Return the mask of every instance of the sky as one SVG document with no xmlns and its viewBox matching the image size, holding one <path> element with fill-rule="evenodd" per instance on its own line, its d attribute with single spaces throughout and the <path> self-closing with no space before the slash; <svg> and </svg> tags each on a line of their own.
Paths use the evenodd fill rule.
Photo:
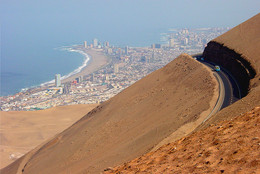
<svg viewBox="0 0 260 174">
<path fill-rule="evenodd" d="M 143 45 L 147 39 L 152 38 L 160 32 L 167 31 L 168 28 L 187 28 L 210 27 L 233 27 L 255 15 L 260 11 L 260 0 L 156 0 L 43 0 L 0 0 L 1 29 L 1 40 L 2 44 L 11 44 L 21 40 L 26 40 L 28 44 L 35 44 L 48 42 L 53 45 L 78 43 L 84 40 L 91 40 L 95 37 L 104 40 L 108 40 L 117 45 L 123 44 L 124 45 Z"/>
</svg>

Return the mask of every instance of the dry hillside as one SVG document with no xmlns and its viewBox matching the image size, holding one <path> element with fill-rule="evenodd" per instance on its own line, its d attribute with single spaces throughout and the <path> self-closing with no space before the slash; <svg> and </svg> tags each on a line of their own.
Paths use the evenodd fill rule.
<svg viewBox="0 0 260 174">
<path fill-rule="evenodd" d="M 40 144 L 54 136 L 70 126 L 87 113 L 98 105 L 93 104 L 91 105 L 79 105 L 56 107 L 44 110 L 36 111 L 20 111 L 0 112 L 0 151 L 0 168 L 2 168 L 13 162 L 18 158 L 24 154 L 28 152 Z"/>
<path fill-rule="evenodd" d="M 72 126 L 44 145 L 40 146 L 12 164 L 2 170 L 2 174 L 17 173 L 30 174 L 53 173 L 57 174 L 62 173 L 98 173 L 108 166 L 114 166 L 130 160 L 150 151 L 154 146 L 185 124 L 201 120 L 207 116 L 216 102 L 218 94 L 218 85 L 211 71 L 203 65 L 185 54 L 180 56 L 161 69 L 157 70 L 134 84 L 106 102 L 100 105 L 85 116 Z"/>
<path fill-rule="evenodd" d="M 115 168 L 107 168 L 105 173 L 260 173 L 260 77 L 260 29 L 260 14 L 257 15 L 227 32 L 209 43 L 208 44 L 203 54 L 205 60 L 214 62 L 226 68 L 236 77 L 242 88 L 244 95 L 242 99 L 222 110 L 214 115 L 190 135 L 172 143 L 163 146 L 155 152 L 151 152 Z"/>
<path fill-rule="evenodd" d="M 228 62 L 232 60 L 231 56 L 235 54 L 239 55 L 233 59 L 239 59 L 239 63 L 243 67 L 247 67 L 246 71 L 248 74 L 249 85 L 248 90 L 248 94 L 243 98 L 239 101 L 228 107 L 222 110 L 210 119 L 207 122 L 204 127 L 212 123 L 216 123 L 222 120 L 229 119 L 240 114 L 248 111 L 255 107 L 260 105 L 260 41 L 260 13 L 255 16 L 235 27 L 229 31 L 218 37 L 208 44 L 210 48 L 206 48 L 204 52 L 209 53 L 205 55 L 211 56 L 215 60 L 219 59 L 224 66 L 231 71 L 233 70 L 233 74 L 242 72 L 240 69 L 236 69 L 235 65 Z M 237 80 L 242 78 L 238 73 Z M 245 81 L 241 81 L 242 85 L 248 82 Z"/>
<path fill-rule="evenodd" d="M 235 118 L 234 120 L 221 122 L 216 125 L 211 125 L 207 128 L 194 133 L 175 142 L 163 146 L 155 152 L 148 153 L 129 162 L 115 168 L 107 168 L 105 173 L 118 173 L 116 174 L 133 173 L 242 173 L 255 174 L 260 173 L 260 107 L 253 108 L 253 110 Z"/>
</svg>

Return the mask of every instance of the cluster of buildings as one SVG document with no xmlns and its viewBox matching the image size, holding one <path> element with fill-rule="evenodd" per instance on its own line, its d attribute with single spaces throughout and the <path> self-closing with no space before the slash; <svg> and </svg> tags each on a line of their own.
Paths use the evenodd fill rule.
<svg viewBox="0 0 260 174">
<path fill-rule="evenodd" d="M 18 93 L 12 96 L 1 97 L 1 101 L 0 106 L 2 111 L 19 110 L 34 110 L 45 109 L 51 107 L 64 105 L 81 104 L 101 103 L 107 100 L 145 76 L 154 71 L 164 66 L 182 53 L 194 54 L 202 52 L 207 42 L 219 35 L 227 30 L 227 28 L 223 29 L 212 28 L 210 29 L 187 29 L 173 30 L 163 36 L 165 40 L 165 44 L 152 44 L 151 47 L 113 47 L 109 46 L 109 42 L 105 42 L 102 45 L 96 38 L 89 46 L 86 40 L 82 46 L 78 46 L 78 49 L 87 51 L 89 49 L 97 49 L 107 55 L 111 60 L 109 64 L 101 69 L 89 75 L 79 77 L 71 82 L 62 84 L 60 74 L 55 74 L 55 83 L 48 85 L 30 89 L 26 91 Z"/>
</svg>

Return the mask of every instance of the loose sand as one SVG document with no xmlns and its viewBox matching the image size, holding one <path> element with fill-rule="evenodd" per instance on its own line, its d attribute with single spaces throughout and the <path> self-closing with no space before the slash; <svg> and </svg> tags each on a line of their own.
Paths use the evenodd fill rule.
<svg viewBox="0 0 260 174">
<path fill-rule="evenodd" d="M 45 110 L 35 111 L 22 111 L 0 112 L 0 169 L 6 166 L 13 161 L 18 157 L 26 153 L 34 148 L 38 145 L 62 131 L 71 125 L 95 107 L 98 105 L 95 104 L 91 105 L 76 105 L 57 107 Z"/>
</svg>

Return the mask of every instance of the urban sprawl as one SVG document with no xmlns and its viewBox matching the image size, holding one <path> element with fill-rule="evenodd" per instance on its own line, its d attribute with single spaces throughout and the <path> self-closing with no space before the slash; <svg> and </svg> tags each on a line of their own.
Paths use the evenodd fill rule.
<svg viewBox="0 0 260 174">
<path fill-rule="evenodd" d="M 91 74 L 83 76 L 80 76 L 71 82 L 61 83 L 60 74 L 55 74 L 55 83 L 41 86 L 23 91 L 11 96 L 1 96 L 0 110 L 5 111 L 38 110 L 39 110 L 57 106 L 80 104 L 87 104 L 100 103 L 105 101 L 117 94 L 124 89 L 150 73 L 164 66 L 182 53 L 194 54 L 201 53 L 206 45 L 209 41 L 227 31 L 230 28 L 202 28 L 198 29 L 172 29 L 167 33 L 162 34 L 162 41 L 165 44 L 153 44 L 149 47 L 120 47 L 110 46 L 109 42 L 105 42 L 102 44 L 97 39 L 93 39 L 92 43 L 88 44 L 86 40 L 82 45 L 75 46 L 73 49 L 78 49 L 84 51 L 90 49 L 94 49 L 98 51 L 102 51 L 109 59 L 109 63 L 103 67 Z"/>
</svg>

